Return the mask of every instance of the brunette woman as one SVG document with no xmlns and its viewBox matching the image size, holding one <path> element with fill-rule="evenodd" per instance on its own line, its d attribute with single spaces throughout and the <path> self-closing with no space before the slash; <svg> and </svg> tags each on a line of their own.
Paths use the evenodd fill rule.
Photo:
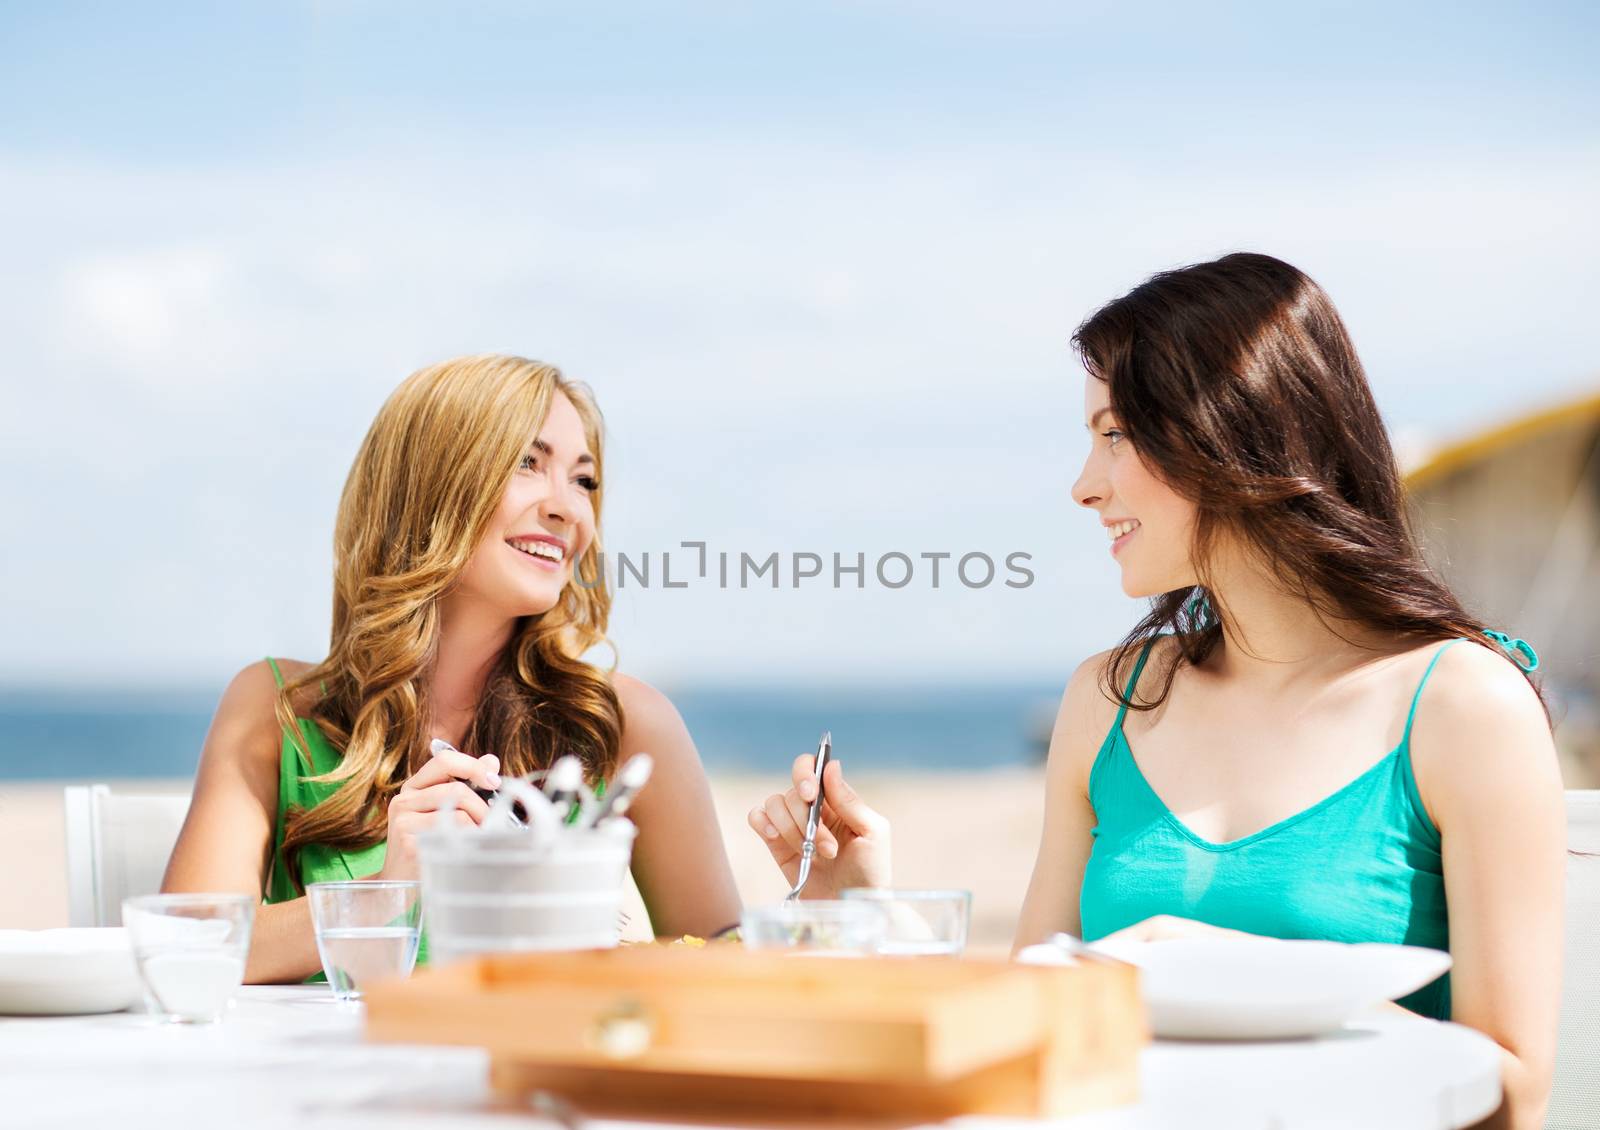
<svg viewBox="0 0 1600 1130">
<path fill-rule="evenodd" d="M 1087 372 L 1084 415 L 1092 445 L 1073 495 L 1106 529 L 1127 595 L 1152 598 L 1151 610 L 1119 645 L 1082 663 L 1067 685 L 1050 744 L 1045 830 L 1015 940 L 1020 948 L 1060 931 L 1094 940 L 1120 931 L 1145 939 L 1233 933 L 1423 945 L 1450 951 L 1453 973 L 1400 1002 L 1417 1013 L 1474 1026 L 1504 1048 L 1504 1125 L 1540 1126 L 1553 1072 L 1561 954 L 1565 822 L 1562 789 L 1547 714 L 1530 677 L 1535 652 L 1475 619 L 1424 562 L 1409 526 L 1397 463 L 1352 342 L 1328 296 L 1300 270 L 1263 254 L 1236 254 L 1157 275 L 1091 316 L 1074 335 Z M 807 895 L 888 879 L 887 825 L 829 768 L 839 797 Z M 749 815 L 788 871 L 809 790 L 809 759 L 800 759 L 794 788 Z"/>
</svg>

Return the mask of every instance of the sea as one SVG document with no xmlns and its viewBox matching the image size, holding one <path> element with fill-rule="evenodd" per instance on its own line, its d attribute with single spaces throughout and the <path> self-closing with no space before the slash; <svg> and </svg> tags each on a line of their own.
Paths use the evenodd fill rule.
<svg viewBox="0 0 1600 1130">
<path fill-rule="evenodd" d="M 888 771 L 962 771 L 1042 762 L 1060 685 L 949 686 L 809 688 L 693 687 L 665 689 L 682 715 L 709 773 L 786 773 L 795 755 L 814 750 L 823 729 L 832 732 L 835 753 L 854 774 Z M 0 779 L 86 781 L 192 777 L 221 689 L 71 689 L 0 687 Z"/>
</svg>

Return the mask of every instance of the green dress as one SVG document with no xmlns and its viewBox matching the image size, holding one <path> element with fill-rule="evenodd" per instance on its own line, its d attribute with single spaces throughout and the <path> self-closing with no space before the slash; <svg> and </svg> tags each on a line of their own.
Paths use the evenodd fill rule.
<svg viewBox="0 0 1600 1130">
<path fill-rule="evenodd" d="M 279 790 L 270 873 L 264 902 L 270 905 L 301 897 L 291 879 L 283 853 L 286 817 L 290 808 L 310 809 L 336 792 L 338 782 L 313 782 L 305 779 L 327 773 L 338 766 L 343 755 L 330 744 L 312 720 L 298 719 L 304 744 L 312 756 L 309 765 L 287 728 L 283 732 L 279 768 Z M 345 851 L 319 844 L 304 845 L 298 853 L 297 874 L 302 888 L 308 883 L 368 878 L 382 869 L 386 855 L 386 842 L 356 851 Z M 427 963 L 427 937 L 424 929 L 416 963 Z M 283 688 L 284 680 L 274 659 L 267 657 L 278 686 Z M 320 972 L 307 979 L 313 983 L 326 980 Z"/>
</svg>

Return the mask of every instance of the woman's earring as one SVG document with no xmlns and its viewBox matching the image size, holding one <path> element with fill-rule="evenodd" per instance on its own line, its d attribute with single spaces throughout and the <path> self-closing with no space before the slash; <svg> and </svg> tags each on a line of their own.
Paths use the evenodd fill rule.
<svg viewBox="0 0 1600 1130">
<path fill-rule="evenodd" d="M 1186 606 L 1186 615 L 1194 631 L 1205 631 L 1216 625 L 1217 617 L 1205 589 L 1197 587 L 1193 596 Z"/>
</svg>

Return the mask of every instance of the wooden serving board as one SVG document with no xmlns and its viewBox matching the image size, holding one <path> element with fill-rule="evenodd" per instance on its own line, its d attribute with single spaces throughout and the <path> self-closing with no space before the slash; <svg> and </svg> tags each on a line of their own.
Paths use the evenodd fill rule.
<svg viewBox="0 0 1600 1130">
<path fill-rule="evenodd" d="M 493 1086 L 510 1094 L 549 1089 L 585 1108 L 684 1114 L 745 1112 L 940 1117 L 977 1113 L 1050 1118 L 1136 1100 L 1138 1053 L 1149 1039 L 1134 968 L 1104 962 L 1061 968 L 939 958 L 826 958 L 752 953 L 733 947 L 651 947 L 572 953 L 492 956 L 420 971 L 408 980 L 373 985 L 366 993 L 368 1038 L 377 1041 L 481 1045 L 491 1052 Z"/>
</svg>

